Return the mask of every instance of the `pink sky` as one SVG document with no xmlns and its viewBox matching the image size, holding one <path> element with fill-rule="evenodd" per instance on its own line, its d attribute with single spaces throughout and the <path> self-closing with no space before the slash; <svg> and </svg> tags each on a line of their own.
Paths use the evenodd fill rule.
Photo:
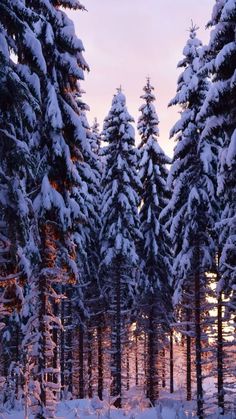
<svg viewBox="0 0 236 419">
<path fill-rule="evenodd" d="M 179 70 L 175 68 L 182 55 L 182 51 L 188 36 L 188 29 L 192 19 L 200 28 L 197 35 L 204 43 L 208 42 L 210 32 L 205 30 L 205 25 L 210 18 L 215 0 L 81 0 L 88 12 L 75 12 L 69 13 L 75 24 L 77 36 L 83 41 L 85 49 L 84 55 L 90 67 L 90 71 L 82 85 L 86 93 L 84 99 L 91 109 L 87 119 L 91 122 L 96 115 L 101 125 L 110 108 L 112 98 L 118 86 L 122 85 L 127 101 L 128 111 L 137 120 L 139 114 L 138 109 L 142 102 L 140 97 L 147 76 L 150 76 L 154 86 L 157 100 L 156 107 L 160 121 L 160 144 L 169 156 L 173 153 L 173 141 L 169 141 L 169 132 L 178 117 L 178 108 L 167 108 L 168 102 L 175 94 Z"/>
</svg>

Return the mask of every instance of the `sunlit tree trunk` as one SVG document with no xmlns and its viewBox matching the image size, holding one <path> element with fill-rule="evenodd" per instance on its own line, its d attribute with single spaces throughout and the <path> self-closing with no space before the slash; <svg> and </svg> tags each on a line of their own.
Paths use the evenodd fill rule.
<svg viewBox="0 0 236 419">
<path fill-rule="evenodd" d="M 126 369 L 127 373 L 126 382 L 126 389 L 129 390 L 130 386 L 130 365 L 129 352 L 129 348 L 130 350 L 129 346 L 127 346 L 126 355 Z"/>
<path fill-rule="evenodd" d="M 165 348 L 163 348 L 162 353 L 162 388 L 165 388 L 166 386 L 166 367 L 165 360 L 166 362 L 165 357 Z"/>
<path fill-rule="evenodd" d="M 220 409 L 222 416 L 224 413 L 224 388 L 223 367 L 223 329 L 222 308 L 222 294 L 220 294 L 218 298 L 217 313 L 217 375 L 218 381 L 217 379 L 218 395 L 218 406 Z"/>
<path fill-rule="evenodd" d="M 67 376 L 67 380 L 68 390 L 71 394 L 73 391 L 73 361 L 72 340 L 72 331 L 73 327 L 72 316 L 72 288 L 71 284 L 67 286 L 67 291 L 66 295 L 67 297 L 66 301 L 67 313 L 67 325 L 66 336 L 67 358 L 67 365 L 66 365 L 68 373 Z"/>
</svg>

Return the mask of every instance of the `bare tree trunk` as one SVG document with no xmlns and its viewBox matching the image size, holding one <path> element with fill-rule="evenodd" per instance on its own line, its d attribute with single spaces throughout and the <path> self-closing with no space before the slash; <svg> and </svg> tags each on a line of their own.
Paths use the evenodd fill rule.
<svg viewBox="0 0 236 419">
<path fill-rule="evenodd" d="M 162 388 L 165 388 L 166 386 L 166 372 L 165 357 L 165 348 L 163 348 L 162 355 Z"/>
<path fill-rule="evenodd" d="M 61 398 L 62 400 L 63 396 L 65 388 L 65 333 L 64 329 L 65 323 L 64 319 L 65 315 L 65 304 L 64 299 L 62 299 L 61 306 L 61 321 L 62 327 L 60 335 L 60 341 L 61 351 L 60 357 L 61 375 Z"/>
<path fill-rule="evenodd" d="M 20 355 L 19 351 L 20 345 L 20 333 L 19 326 L 20 325 L 16 324 L 16 342 L 15 355 L 16 363 L 19 363 L 20 361 Z M 18 373 L 16 376 L 16 399 L 18 399 L 20 387 L 20 378 Z"/>
<path fill-rule="evenodd" d="M 79 328 L 79 398 L 82 399 L 83 399 L 85 394 L 84 393 L 84 333 L 83 328 L 81 325 Z"/>
<path fill-rule="evenodd" d="M 129 346 L 127 347 L 126 356 L 126 364 L 127 376 L 127 380 L 126 387 L 127 391 L 129 390 L 130 386 L 130 367 L 129 352 Z"/>
<path fill-rule="evenodd" d="M 98 396 L 102 401 L 103 395 L 103 388 L 104 372 L 103 367 L 104 369 L 103 360 L 103 341 L 102 330 L 102 326 L 98 326 L 97 329 L 97 335 L 98 355 Z"/>
<path fill-rule="evenodd" d="M 191 318 L 191 311 L 190 309 L 186 309 L 186 316 L 187 324 L 186 328 L 187 332 L 186 341 L 186 356 L 187 368 L 186 377 L 187 397 L 187 401 L 190 401 L 192 398 L 192 391 L 191 372 L 191 338 L 188 334 L 190 330 L 190 326 L 189 325 Z"/>
<path fill-rule="evenodd" d="M 158 380 L 157 361 L 158 363 L 157 354 L 157 337 L 155 321 L 154 317 L 153 308 L 152 308 L 149 315 L 149 319 L 148 342 L 148 374 L 147 391 L 147 395 L 150 400 L 150 402 L 154 405 L 157 399 L 159 398 Z"/>
<path fill-rule="evenodd" d="M 199 419 L 203 419 L 203 398 L 202 377 L 202 358 L 201 335 L 201 305 L 200 300 L 201 296 L 200 292 L 201 288 L 199 267 L 198 266 L 197 271 L 195 275 L 195 336 L 196 364 L 196 369 L 197 391 L 197 414 Z M 200 259 L 199 254 L 199 250 L 198 248 L 197 262 L 199 266 L 198 262 Z"/>
<path fill-rule="evenodd" d="M 148 367 L 148 359 L 147 361 L 148 353 L 148 344 L 147 333 L 145 329 L 144 331 L 144 373 L 146 388 L 146 392 L 148 392 L 148 374 L 147 365 Z"/>
<path fill-rule="evenodd" d="M 40 346 L 38 360 L 38 370 L 37 372 L 40 391 L 40 399 L 39 403 L 40 407 L 40 411 L 36 417 L 38 419 L 43 419 L 43 411 L 46 406 L 46 399 L 45 380 L 46 358 L 46 329 L 44 320 L 46 312 L 46 278 L 42 275 L 39 281 L 39 302 L 40 306 L 39 311 L 39 317 L 40 321 L 39 324 L 40 342 Z"/>
<path fill-rule="evenodd" d="M 93 340 L 91 331 L 88 331 L 88 397 L 91 398 L 93 397 L 92 377 L 92 351 L 93 347 L 92 346 L 92 340 Z"/>
<path fill-rule="evenodd" d="M 67 288 L 66 312 L 67 318 L 67 326 L 66 335 L 67 357 L 67 363 L 66 367 L 67 371 L 67 380 L 66 384 L 68 385 L 68 390 L 72 395 L 73 389 L 73 361 L 72 340 L 72 306 L 71 302 L 72 298 L 72 290 L 70 284 Z"/>
<path fill-rule="evenodd" d="M 58 367 L 58 349 L 59 344 L 58 339 L 58 326 L 56 325 L 54 325 L 52 335 L 55 346 L 53 350 L 53 368 L 56 370 Z M 53 304 L 53 311 L 55 316 L 58 316 L 58 305 L 55 301 Z M 54 373 L 52 379 L 53 383 L 57 384 L 58 380 L 58 373 Z"/>
<path fill-rule="evenodd" d="M 39 347 L 39 353 L 37 357 L 37 374 L 38 378 L 40 395 L 38 404 L 39 408 L 36 417 L 38 419 L 44 419 L 44 412 L 47 405 L 46 385 L 48 378 L 45 372 L 47 365 L 47 347 L 46 336 L 48 331 L 46 326 L 46 322 L 45 318 L 48 313 L 48 295 L 47 297 L 48 290 L 46 273 L 44 272 L 44 268 L 50 268 L 54 266 L 55 249 L 52 250 L 51 241 L 54 235 L 54 228 L 49 224 L 45 224 L 42 229 L 42 266 L 43 272 L 39 276 L 38 280 L 39 306 L 39 311 L 38 315 L 39 321 L 39 332 L 40 336 Z"/>
<path fill-rule="evenodd" d="M 138 359 L 138 335 L 136 330 L 135 335 L 135 383 L 137 387 L 139 383 L 139 376 Z"/>
<path fill-rule="evenodd" d="M 220 294 L 218 298 L 217 315 L 217 321 L 218 319 L 217 326 L 217 363 L 218 393 L 218 406 L 221 410 L 221 414 L 224 415 L 224 387 L 223 366 L 223 338 L 222 305 L 222 294 Z"/>
<path fill-rule="evenodd" d="M 171 328 L 170 335 L 170 393 L 173 393 L 174 391 L 174 367 L 173 350 L 173 331 Z"/>
<path fill-rule="evenodd" d="M 122 387 L 121 366 L 122 366 L 121 361 L 121 280 L 120 276 L 121 262 L 117 257 L 116 270 L 116 302 L 115 325 L 115 332 L 114 337 L 115 341 L 114 354 L 114 365 L 113 380 L 114 378 L 113 387 L 113 395 L 118 397 L 115 403 L 116 408 L 121 408 L 121 391 Z"/>
</svg>

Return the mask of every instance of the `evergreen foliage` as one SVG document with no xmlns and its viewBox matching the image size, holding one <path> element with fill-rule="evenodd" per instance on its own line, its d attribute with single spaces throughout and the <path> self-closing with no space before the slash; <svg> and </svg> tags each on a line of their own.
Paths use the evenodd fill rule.
<svg viewBox="0 0 236 419">
<path fill-rule="evenodd" d="M 80 110 L 76 101 L 76 94 L 78 90 L 78 80 L 83 79 L 83 71 L 88 68 L 82 56 L 83 44 L 75 35 L 73 23 L 60 7 L 78 9 L 83 9 L 78 1 L 50 1 L 34 2 L 28 1 L 27 4 L 37 17 L 37 21 L 34 25 L 34 30 L 41 44 L 43 56 L 47 64 L 44 72 L 39 74 L 41 103 L 41 118 L 39 118 L 32 148 L 36 156 L 37 166 L 35 183 L 36 189 L 34 196 L 34 210 L 37 218 L 39 233 L 40 264 L 35 270 L 31 285 L 31 299 L 35 309 L 28 322 L 28 332 L 24 343 L 30 347 L 30 356 L 35 363 L 33 375 L 34 387 L 41 396 L 37 397 L 34 389 L 33 394 L 36 403 L 35 414 L 37 418 L 54 416 L 56 395 L 60 390 L 60 369 L 58 353 L 58 344 L 60 324 L 59 313 L 59 302 L 66 285 L 75 285 L 79 279 L 79 271 L 76 261 L 77 253 L 82 252 L 83 244 L 78 229 L 79 224 L 86 221 L 87 210 L 83 197 L 87 190 L 87 186 L 78 170 L 79 161 L 83 161 L 83 152 L 90 148 L 86 141 L 86 134 L 81 121 Z M 68 298 L 68 289 L 65 296 Z"/>
<path fill-rule="evenodd" d="M 183 51 L 184 59 L 177 65 L 184 69 L 178 80 L 177 94 L 170 104 L 171 106 L 178 104 L 182 107 L 181 117 L 171 130 L 171 136 L 176 136 L 177 144 L 174 151 L 173 163 L 170 171 L 169 180 L 172 190 L 172 195 L 169 205 L 172 214 L 171 237 L 174 248 L 174 266 L 173 264 L 175 287 L 174 302 L 181 305 L 181 311 L 185 306 L 185 320 L 188 349 L 187 350 L 190 357 L 190 337 L 195 336 L 195 356 L 197 384 L 197 413 L 199 418 L 203 418 L 202 356 L 202 347 L 203 331 L 201 326 L 202 306 L 206 295 L 207 283 L 206 273 L 214 268 L 216 247 L 212 235 L 217 207 L 216 202 L 216 159 L 214 155 L 214 151 L 201 141 L 201 135 L 204 125 L 197 122 L 197 117 L 206 95 L 208 88 L 208 82 L 206 78 L 200 75 L 199 70 L 201 64 L 200 55 L 202 44 L 196 37 L 196 29 L 193 25 L 190 30 L 190 36 Z M 191 399 L 191 391 L 190 360 L 186 360 L 189 367 L 187 371 L 187 396 Z M 193 329 L 190 325 L 195 324 Z"/>
<path fill-rule="evenodd" d="M 140 216 L 142 239 L 140 247 L 140 253 L 143 260 L 143 284 L 141 284 L 142 293 L 141 291 L 142 298 L 140 302 L 143 306 L 144 316 L 148 318 L 145 327 L 149 337 L 149 374 L 147 394 L 153 404 L 158 396 L 158 382 L 157 355 L 160 350 L 163 334 L 168 330 L 171 310 L 171 294 L 170 290 L 171 274 L 171 254 L 169 233 L 163 221 L 160 217 L 161 213 L 167 205 L 169 196 L 166 183 L 168 174 L 166 165 L 170 164 L 170 160 L 164 153 L 158 143 L 159 130 L 158 127 L 159 122 L 154 105 L 155 97 L 153 93 L 154 89 L 148 79 L 144 89 L 144 93 L 141 97 L 145 102 L 140 108 L 141 115 L 138 122 L 138 129 L 141 139 L 141 143 L 139 147 L 139 173 L 142 186 Z"/>
<path fill-rule="evenodd" d="M 112 351 L 113 355 L 111 369 L 113 377 L 113 395 L 121 396 L 121 382 L 122 330 L 125 326 L 128 310 L 132 308 L 135 297 L 136 280 L 139 260 L 137 249 L 137 243 L 140 238 L 138 206 L 139 202 L 138 191 L 141 185 L 137 173 L 137 152 L 135 148 L 134 131 L 132 124 L 133 119 L 129 114 L 126 107 L 126 100 L 124 94 L 119 90 L 113 99 L 111 109 L 105 120 L 104 125 L 103 138 L 107 145 L 103 151 L 106 161 L 106 165 L 102 182 L 102 196 L 101 215 L 102 225 L 100 237 L 101 241 L 101 252 L 102 288 L 108 304 L 108 313 L 111 317 L 112 345 Z M 119 397 L 116 404 L 120 406 L 121 401 Z"/>
<path fill-rule="evenodd" d="M 235 77 L 236 55 L 235 29 L 236 25 L 236 4 L 234 0 L 225 0 L 223 1 L 217 1 L 213 9 L 212 17 L 208 25 L 213 28 L 211 34 L 209 44 L 206 49 L 206 58 L 207 62 L 205 68 L 212 77 L 212 84 L 201 110 L 200 116 L 206 120 L 206 125 L 202 135 L 203 141 L 207 141 L 212 142 L 212 138 L 222 138 L 223 142 L 219 160 L 218 181 L 218 193 L 222 200 L 223 210 L 219 226 L 220 234 L 220 244 L 222 248 L 220 263 L 221 278 L 218 288 L 219 292 L 223 291 L 230 294 L 233 290 L 232 297 L 232 304 L 235 305 L 235 294 L 234 289 L 236 282 L 236 224 L 235 220 L 236 206 L 236 189 L 235 184 L 236 162 L 236 131 L 235 127 L 236 109 L 236 103 L 235 94 L 236 88 Z"/>
</svg>

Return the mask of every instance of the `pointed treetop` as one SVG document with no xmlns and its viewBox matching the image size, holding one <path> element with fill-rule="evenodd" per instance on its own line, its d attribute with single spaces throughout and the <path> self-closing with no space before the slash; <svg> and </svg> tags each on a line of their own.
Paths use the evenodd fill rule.
<svg viewBox="0 0 236 419">
<path fill-rule="evenodd" d="M 117 91 L 117 93 L 122 93 L 122 85 L 121 85 L 116 89 Z"/>
<path fill-rule="evenodd" d="M 191 26 L 188 31 L 190 34 L 186 44 L 183 50 L 183 54 L 185 58 L 178 63 L 177 67 L 182 67 L 188 65 L 188 64 L 193 62 L 193 60 L 197 57 L 199 57 L 199 48 L 202 47 L 202 43 L 197 37 L 197 31 L 199 28 L 195 25 L 194 25 L 192 20 L 191 25 Z"/>
<path fill-rule="evenodd" d="M 117 92 L 114 97 L 115 99 L 115 103 L 117 102 L 121 102 L 124 106 L 126 103 L 126 98 L 122 90 L 122 87 L 121 84 L 119 88 L 117 88 Z"/>
<path fill-rule="evenodd" d="M 142 147 L 148 141 L 149 137 L 153 137 L 159 136 L 159 131 L 158 127 L 159 121 L 154 104 L 153 103 L 156 99 L 154 93 L 153 95 L 154 88 L 151 84 L 149 76 L 147 79 L 146 84 L 143 89 L 144 93 L 141 97 L 144 101 L 139 110 L 141 114 L 138 121 L 138 131 L 141 138 L 141 142 L 138 148 Z"/>
<path fill-rule="evenodd" d="M 191 20 L 191 25 L 188 31 L 190 32 L 190 38 L 192 39 L 196 38 L 197 30 L 198 32 L 199 28 L 195 23 L 194 25 L 193 20 Z"/>
<path fill-rule="evenodd" d="M 111 111 L 119 114 L 123 112 L 125 112 L 126 116 L 129 120 L 133 122 L 133 118 L 129 115 L 127 110 L 126 107 L 126 98 L 120 87 L 120 88 L 117 89 L 117 93 L 114 94 L 112 102 L 112 107 L 109 114 L 107 118 L 105 118 L 105 121 L 110 117 Z"/>
<path fill-rule="evenodd" d="M 150 78 L 148 75 L 146 84 L 143 89 L 143 91 L 146 93 L 142 95 L 141 96 L 140 98 L 145 100 L 148 104 L 156 100 L 154 93 L 153 95 L 154 87 L 151 85 Z"/>
<path fill-rule="evenodd" d="M 122 89 L 121 85 L 120 87 L 116 89 L 118 91 L 114 94 L 113 98 L 113 102 L 112 103 L 122 102 L 125 106 L 126 102 L 126 98 L 122 90 Z"/>
</svg>

